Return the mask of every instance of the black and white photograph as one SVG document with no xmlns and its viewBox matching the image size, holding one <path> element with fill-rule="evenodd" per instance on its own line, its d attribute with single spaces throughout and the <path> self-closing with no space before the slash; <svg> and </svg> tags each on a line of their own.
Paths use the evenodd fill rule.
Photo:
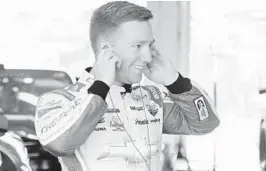
<svg viewBox="0 0 266 171">
<path fill-rule="evenodd" d="M 121 1 L 109 0 L 80 0 L 74 1 L 52 0 L 12 0 L 8 1 L 0 0 L 0 171 L 266 171 L 266 6 L 263 0 L 246 1 L 234 0 L 160 1 L 138 0 Z"/>
</svg>

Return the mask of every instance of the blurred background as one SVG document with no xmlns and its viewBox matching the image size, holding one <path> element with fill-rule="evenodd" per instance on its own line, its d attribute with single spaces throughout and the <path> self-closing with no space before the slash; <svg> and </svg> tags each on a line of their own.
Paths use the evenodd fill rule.
<svg viewBox="0 0 266 171">
<path fill-rule="evenodd" d="M 210 134 L 203 136 L 176 136 L 164 135 L 163 139 L 164 145 L 162 151 L 163 170 L 168 171 L 186 170 L 197 171 L 254 171 L 265 170 L 266 159 L 265 152 L 265 134 L 266 124 L 264 120 L 266 113 L 266 10 L 263 0 L 244 1 L 236 0 L 167 1 L 156 1 L 136 0 L 131 2 L 148 7 L 153 13 L 155 18 L 151 21 L 157 46 L 163 56 L 171 59 L 176 68 L 184 75 L 189 77 L 203 87 L 214 101 L 221 121 L 220 127 Z M 47 91 L 67 86 L 75 81 L 85 67 L 92 66 L 94 61 L 89 39 L 89 20 L 93 10 L 108 1 L 103 0 L 93 1 L 84 0 L 72 1 L 55 1 L 11 0 L 9 1 L 0 1 L 0 65 L 0 107 L 0 115 L 7 118 L 11 126 L 9 132 L 0 138 L 0 147 L 1 155 L 0 160 L 10 162 L 14 169 L 26 170 L 30 168 L 35 171 L 56 170 L 60 167 L 56 159 L 47 153 L 40 145 L 36 137 L 33 123 L 35 106 L 39 95 Z M 151 83 L 145 78 L 142 83 Z M 0 162 L 1 166 L 5 162 Z"/>
</svg>

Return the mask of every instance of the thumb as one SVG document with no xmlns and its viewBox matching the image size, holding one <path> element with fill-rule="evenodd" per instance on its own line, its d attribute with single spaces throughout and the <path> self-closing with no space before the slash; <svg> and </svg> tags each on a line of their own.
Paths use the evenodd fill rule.
<svg viewBox="0 0 266 171">
<path fill-rule="evenodd" d="M 112 63 L 113 61 L 113 65 L 114 63 L 116 67 L 119 68 L 121 67 L 121 61 L 118 57 L 114 55 L 111 61 Z"/>
<path fill-rule="evenodd" d="M 121 68 L 122 63 L 120 59 L 119 58 L 116 62 L 116 66 L 117 68 Z"/>
<path fill-rule="evenodd" d="M 112 50 L 113 56 L 115 57 L 113 57 L 115 61 L 115 64 L 117 68 L 121 68 L 122 63 L 121 59 L 117 56 L 114 50 Z"/>
</svg>

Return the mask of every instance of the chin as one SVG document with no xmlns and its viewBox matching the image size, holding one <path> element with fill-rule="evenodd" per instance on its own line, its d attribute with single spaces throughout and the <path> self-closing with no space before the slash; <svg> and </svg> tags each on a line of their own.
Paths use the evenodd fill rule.
<svg viewBox="0 0 266 171">
<path fill-rule="evenodd" d="M 124 72 L 120 72 L 116 80 L 116 81 L 121 83 L 124 84 L 135 84 L 141 82 L 142 78 L 142 72 L 141 74 L 137 73 L 131 72 L 127 74 L 123 74 L 126 72 L 122 73 Z"/>
<path fill-rule="evenodd" d="M 129 80 L 131 85 L 132 84 L 140 83 L 142 79 L 142 75 L 137 75 L 133 77 L 132 76 Z"/>
</svg>

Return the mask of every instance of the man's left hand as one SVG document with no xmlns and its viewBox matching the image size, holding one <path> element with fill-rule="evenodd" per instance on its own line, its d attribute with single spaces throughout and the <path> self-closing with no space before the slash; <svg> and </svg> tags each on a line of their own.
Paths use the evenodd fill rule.
<svg viewBox="0 0 266 171">
<path fill-rule="evenodd" d="M 159 52 L 154 45 L 153 47 L 152 45 L 151 50 L 152 58 L 152 62 L 147 65 L 147 69 L 146 67 L 143 72 L 147 78 L 157 83 L 167 86 L 171 84 L 178 78 L 179 74 L 174 67 L 170 60 L 161 56 Z"/>
</svg>

